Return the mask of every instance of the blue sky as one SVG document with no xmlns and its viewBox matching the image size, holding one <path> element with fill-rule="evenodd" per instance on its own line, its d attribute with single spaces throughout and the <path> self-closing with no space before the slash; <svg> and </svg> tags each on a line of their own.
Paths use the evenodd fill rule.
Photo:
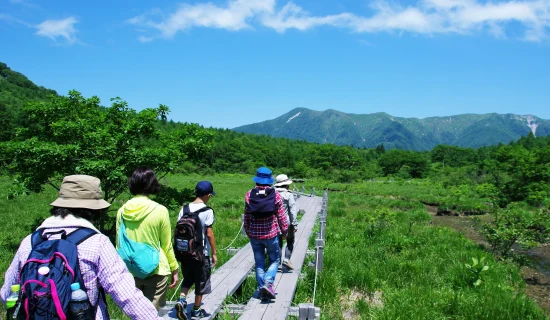
<svg viewBox="0 0 550 320">
<path fill-rule="evenodd" d="M 205 126 L 229 128 L 275 118 L 297 107 L 319 110 L 334 109 L 351 113 L 385 112 L 394 116 L 419 118 L 467 113 L 505 113 L 530 114 L 550 120 L 550 0 L 513 1 L 453 0 L 300 0 L 290 1 L 276 0 L 150 1 L 76 1 L 0 0 L 0 60 L 38 84 L 65 94 L 73 88 L 87 96 L 98 95 L 104 104 L 109 104 L 109 98 L 120 96 L 135 110 L 165 104 L 171 108 L 170 118 L 176 121 L 198 123 Z"/>
</svg>

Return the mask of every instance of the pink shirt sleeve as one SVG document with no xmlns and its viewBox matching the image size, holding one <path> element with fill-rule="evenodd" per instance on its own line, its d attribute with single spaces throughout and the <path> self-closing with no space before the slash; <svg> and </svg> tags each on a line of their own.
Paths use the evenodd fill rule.
<svg viewBox="0 0 550 320">
<path fill-rule="evenodd" d="M 107 293 L 111 295 L 115 303 L 132 319 L 140 320 L 153 319 L 161 319 L 158 315 L 157 311 L 153 305 L 143 294 L 140 290 L 136 288 L 134 279 L 130 272 L 127 270 L 126 266 L 107 237 L 102 237 L 101 253 L 98 262 L 98 279 L 101 285 Z"/>
</svg>

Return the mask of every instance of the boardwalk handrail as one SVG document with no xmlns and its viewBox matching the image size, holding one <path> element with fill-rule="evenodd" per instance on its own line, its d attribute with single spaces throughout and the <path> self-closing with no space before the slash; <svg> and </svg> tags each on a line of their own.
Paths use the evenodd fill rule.
<svg viewBox="0 0 550 320">
<path fill-rule="evenodd" d="M 241 285 L 250 273 L 254 265 L 254 259 L 250 243 L 238 250 L 234 256 L 212 274 L 211 279 L 212 293 L 204 296 L 202 301 L 204 309 L 211 313 L 209 316 L 202 319 L 214 319 L 217 314 L 221 311 L 226 297 L 232 295 Z M 307 246 L 310 238 L 317 214 L 322 207 L 320 197 L 315 197 L 309 196 L 299 199 L 298 203 L 301 209 L 305 209 L 304 215 L 298 226 L 295 247 L 291 260 L 292 265 L 301 267 L 307 250 Z M 291 309 L 290 307 L 299 275 L 299 269 L 294 273 L 283 274 L 279 279 L 288 275 L 295 275 L 296 279 L 288 279 L 284 282 L 291 286 L 294 285 L 290 299 L 287 303 L 284 314 L 290 313 L 294 315 L 303 311 Z M 175 311 L 173 309 L 174 302 L 172 302 L 158 312 L 165 319 L 176 319 Z M 190 292 L 187 296 L 188 301 L 194 301 L 194 292 Z M 303 254 L 297 252 L 299 246 L 305 246 L 303 249 Z M 301 242 L 298 238 L 298 233 L 304 237 Z M 192 303 L 188 303 L 188 311 L 192 307 Z M 318 308 L 315 308 L 317 314 L 319 312 Z M 298 259 L 301 254 L 301 260 Z"/>
<path fill-rule="evenodd" d="M 320 310 L 309 303 L 299 306 L 297 310 L 291 307 L 292 302 L 308 248 L 309 240 L 313 232 L 313 227 L 316 221 L 317 215 L 322 213 L 322 197 L 301 198 L 301 199 L 300 203 L 305 203 L 305 213 L 301 220 L 296 232 L 294 250 L 290 259 L 295 268 L 292 273 L 285 273 L 278 275 L 273 285 L 277 294 L 277 298 L 270 303 L 266 303 L 254 298 L 250 299 L 247 305 L 243 308 L 233 308 L 233 313 L 242 313 L 240 320 L 273 319 L 285 319 L 289 314 L 298 315 L 300 319 L 318 319 Z"/>
</svg>

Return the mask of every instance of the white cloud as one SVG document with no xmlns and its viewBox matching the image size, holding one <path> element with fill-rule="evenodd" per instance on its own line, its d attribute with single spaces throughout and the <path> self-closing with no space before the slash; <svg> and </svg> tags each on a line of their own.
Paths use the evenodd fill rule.
<svg viewBox="0 0 550 320">
<path fill-rule="evenodd" d="M 48 37 L 56 41 L 58 37 L 64 38 L 68 43 L 72 44 L 77 41 L 76 35 L 76 30 L 73 26 L 79 21 L 73 17 L 67 17 L 69 18 L 58 20 L 48 20 L 44 21 L 35 27 L 39 30 L 35 33 L 41 36 Z"/>
<path fill-rule="evenodd" d="M 186 30 L 195 27 L 203 27 L 223 29 L 234 31 L 252 27 L 246 21 L 260 14 L 274 10 L 275 0 L 231 0 L 225 8 L 217 6 L 211 3 L 202 3 L 194 5 L 182 4 L 173 12 L 165 16 L 157 10 L 127 20 L 128 23 L 147 27 L 158 30 L 162 36 L 168 38 L 174 36 L 177 32 Z M 160 21 L 153 20 L 157 15 L 161 17 Z"/>
<path fill-rule="evenodd" d="M 389 32 L 407 32 L 421 34 L 446 34 L 450 33 L 469 34 L 476 32 L 486 32 L 498 38 L 506 38 L 510 23 L 514 22 L 521 26 L 524 39 L 530 41 L 540 41 L 546 38 L 550 23 L 550 0 L 527 0 L 523 1 L 507 0 L 482 2 L 478 0 L 419 0 L 415 5 L 403 6 L 392 0 L 379 0 L 371 2 L 372 15 L 364 16 L 349 12 L 341 12 L 327 15 L 315 16 L 293 2 L 281 3 L 279 7 L 275 0 L 229 0 L 224 7 L 209 2 L 192 5 L 182 4 L 172 12 L 164 12 L 157 10 L 126 20 L 129 23 L 145 29 L 151 34 L 145 38 L 150 39 L 158 37 L 170 38 L 180 32 L 199 27 L 223 29 L 234 31 L 262 26 L 283 33 L 290 29 L 303 31 L 322 26 L 341 28 L 360 33 Z"/>
</svg>

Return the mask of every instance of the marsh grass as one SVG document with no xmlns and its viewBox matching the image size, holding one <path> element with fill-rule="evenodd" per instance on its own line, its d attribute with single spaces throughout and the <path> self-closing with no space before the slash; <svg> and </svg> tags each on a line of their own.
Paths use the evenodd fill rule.
<svg viewBox="0 0 550 320">
<path fill-rule="evenodd" d="M 423 204 L 418 201 L 404 201 L 408 189 L 388 188 L 376 193 L 372 188 L 370 194 L 357 194 L 357 187 L 348 187 L 355 192 L 333 192 L 329 194 L 329 210 L 327 220 L 327 236 L 323 271 L 318 277 L 315 305 L 321 306 L 321 319 L 351 319 L 378 319 L 546 319 L 544 313 L 524 293 L 524 284 L 515 265 L 495 261 L 492 256 L 456 232 L 433 226 Z M 315 274 L 313 269 L 306 269 L 305 279 L 299 283 L 294 303 L 313 302 L 312 284 Z M 476 287 L 466 264 L 471 262 L 472 257 L 484 257 L 489 268 L 483 273 L 483 282 Z M 353 291 L 364 297 L 351 304 L 353 309 L 345 312 L 343 304 Z M 371 297 L 380 292 L 382 305 L 373 304 Z M 383 193 L 386 197 L 374 197 Z M 415 196 L 417 200 L 425 197 Z"/>
<path fill-rule="evenodd" d="M 241 226 L 241 217 L 244 207 L 244 193 L 254 185 L 250 176 L 225 174 L 210 176 L 188 175 L 184 176 L 178 175 L 170 175 L 162 179 L 162 183 L 177 190 L 193 189 L 198 180 L 208 180 L 212 182 L 217 195 L 210 200 L 209 205 L 215 209 L 216 222 L 213 226 L 218 250 L 218 268 L 230 258 L 224 250 L 234 238 L 235 240 L 231 247 L 243 247 L 249 240 L 244 236 L 236 236 Z M 4 274 L 12 260 L 23 238 L 36 228 L 43 220 L 49 216 L 50 203 L 57 197 L 57 190 L 51 187 L 46 187 L 43 193 L 17 197 L 11 200 L 7 200 L 8 190 L 12 183 L 7 177 L 0 177 L 0 204 L 2 208 L 2 219 L 0 219 L 0 227 L 2 231 L 0 235 L 0 282 L 4 283 Z M 128 319 L 110 298 L 108 296 L 109 311 L 112 318 L 123 319 Z M 118 208 L 132 196 L 128 193 L 118 198 L 112 205 L 110 209 L 110 215 L 114 216 Z M 184 199 L 180 200 L 177 207 L 168 211 L 173 225 Z M 168 290 L 167 299 L 171 298 L 176 290 Z"/>
<path fill-rule="evenodd" d="M 315 305 L 321 307 L 321 319 L 546 319 L 545 315 L 524 293 L 524 284 L 515 265 L 495 261 L 492 256 L 456 232 L 431 225 L 423 203 L 441 204 L 446 199 L 457 199 L 479 204 L 487 199 L 473 195 L 463 195 L 459 198 L 440 186 L 426 181 L 366 182 L 351 185 L 333 184 L 319 180 L 308 180 L 304 185 L 309 193 L 313 185 L 319 194 L 326 186 L 339 191 L 329 193 L 329 210 L 327 220 L 327 233 L 323 271 L 318 274 Z M 216 211 L 215 231 L 220 266 L 230 258 L 223 249 L 234 239 L 240 229 L 244 194 L 253 184 L 250 176 L 225 174 L 210 176 L 188 175 L 169 175 L 161 181 L 176 190 L 193 188 L 197 181 L 205 179 L 212 181 L 217 194 L 209 203 Z M 49 214 L 49 203 L 55 199 L 57 192 L 54 188 L 46 188 L 45 192 L 7 200 L 7 191 L 11 182 L 6 178 L 0 178 L 0 203 L 3 209 L 0 224 L 0 270 L 6 270 L 23 238 Z M 293 305 L 305 302 L 312 302 L 315 277 L 314 269 L 306 266 L 314 258 L 308 255 L 299 282 Z M 255 291 L 256 283 L 252 274 L 235 294 L 227 298 L 226 303 L 245 304 Z M 483 283 L 473 286 L 471 273 L 464 264 L 471 263 L 472 257 L 485 258 L 484 263 L 490 267 L 483 274 Z M 113 319 L 128 319 L 111 300 L 108 308 Z M 113 204 L 112 215 L 130 196 L 126 194 Z M 241 247 L 249 241 L 246 237 L 238 236 L 232 247 Z M 174 224 L 178 209 L 171 209 L 171 220 Z M 218 319 L 236 319 L 228 315 L 219 315 Z M 342 305 L 352 296 L 357 297 L 353 302 Z M 173 297 L 175 290 L 169 290 L 167 298 Z M 310 248 L 314 248 L 314 235 L 310 240 Z M 5 274 L 0 272 L 0 282 Z M 379 299 L 380 304 L 372 302 Z"/>
</svg>

